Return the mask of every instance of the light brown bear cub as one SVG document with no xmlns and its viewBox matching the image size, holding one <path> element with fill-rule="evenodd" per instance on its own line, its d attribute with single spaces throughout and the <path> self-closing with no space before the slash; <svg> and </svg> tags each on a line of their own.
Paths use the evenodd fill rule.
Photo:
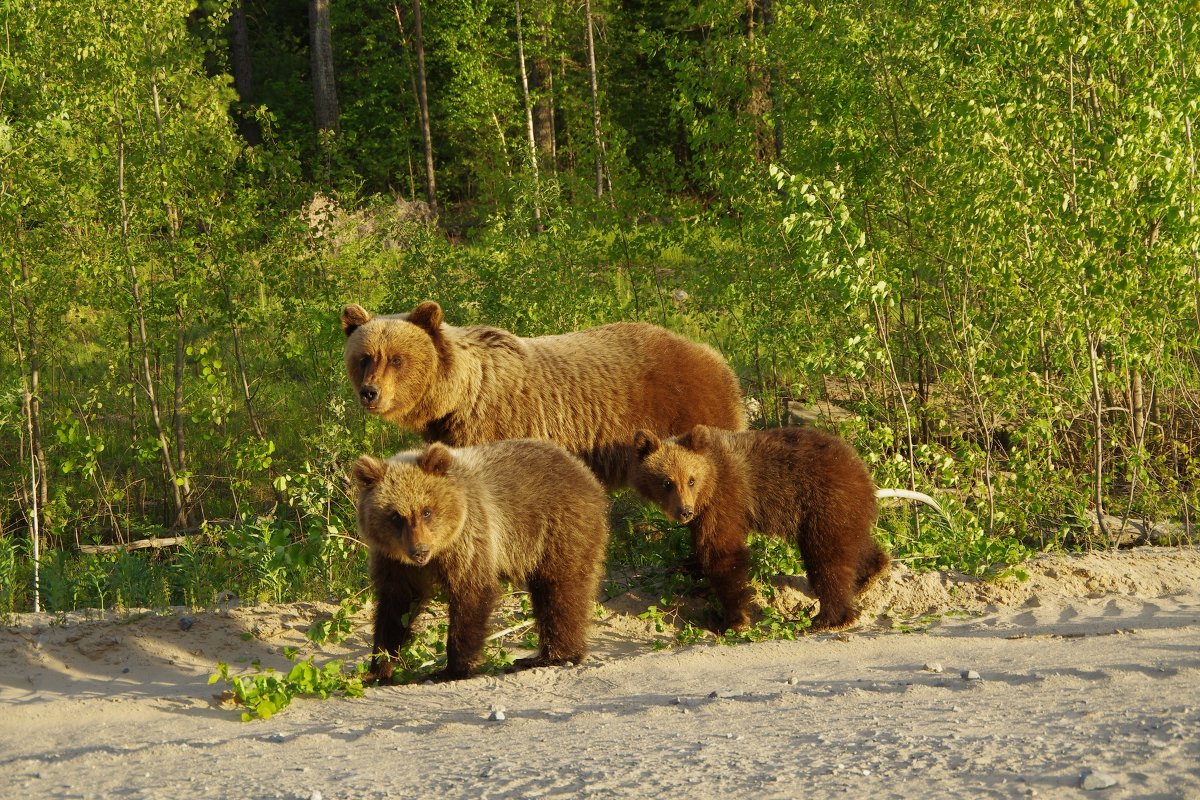
<svg viewBox="0 0 1200 800">
<path fill-rule="evenodd" d="M 850 625 L 859 617 L 854 598 L 891 562 L 870 532 L 877 515 L 874 487 L 865 464 L 842 438 L 810 428 L 787 428 L 732 433 L 700 426 L 680 437 L 663 441 L 648 431 L 638 431 L 634 438 L 640 465 L 633 484 L 641 494 L 657 503 L 670 518 L 690 525 L 694 553 L 724 609 L 724 628 L 743 629 L 749 622 L 748 550 L 747 535 L 751 529 L 783 538 L 798 545 L 811 585 L 821 604 L 812 629 L 839 629 Z"/>
<path fill-rule="evenodd" d="M 737 378 L 717 351 L 646 323 L 617 323 L 561 335 L 526 338 L 489 326 L 456 327 L 446 323 L 439 304 L 426 300 L 408 314 L 375 316 L 357 305 L 347 305 L 341 314 L 346 371 L 364 408 L 403 428 L 421 432 L 426 440 L 460 446 L 527 437 L 554 441 L 582 458 L 610 489 L 628 485 L 635 460 L 631 438 L 642 427 L 662 436 L 682 434 L 698 423 L 734 430 L 746 428 Z"/>
<path fill-rule="evenodd" d="M 501 579 L 525 584 L 530 592 L 540 640 L 539 655 L 518 661 L 517 668 L 577 662 L 584 658 L 608 536 L 607 498 L 601 485 L 582 462 L 554 444 L 533 440 L 515 440 L 455 450 L 435 443 L 423 451 L 402 452 L 385 461 L 364 454 L 354 466 L 359 536 L 369 545 L 371 577 L 376 596 L 372 673 L 384 683 L 393 679 L 392 658 L 411 637 L 412 623 L 428 603 L 437 584 L 444 588 L 450 606 L 446 664 L 438 679 L 467 678 L 480 659 L 489 621 L 499 597 Z"/>
</svg>

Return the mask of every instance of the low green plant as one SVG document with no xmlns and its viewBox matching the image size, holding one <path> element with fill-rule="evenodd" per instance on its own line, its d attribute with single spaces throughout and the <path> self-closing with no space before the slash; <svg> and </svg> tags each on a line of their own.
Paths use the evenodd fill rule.
<svg viewBox="0 0 1200 800">
<path fill-rule="evenodd" d="M 241 715 L 242 720 L 267 719 L 289 705 L 295 697 L 313 696 L 325 699 L 331 696 L 361 697 L 363 693 L 363 677 L 366 666 L 361 664 L 350 670 L 345 669 L 341 660 L 332 660 L 318 667 L 313 656 L 294 664 L 287 673 L 279 673 L 269 668 L 263 670 L 259 661 L 253 662 L 255 673 L 243 675 L 233 673 L 225 662 L 218 662 L 217 671 L 209 679 L 210 685 L 222 679 L 229 686 L 228 697 L 247 709 Z"/>
</svg>

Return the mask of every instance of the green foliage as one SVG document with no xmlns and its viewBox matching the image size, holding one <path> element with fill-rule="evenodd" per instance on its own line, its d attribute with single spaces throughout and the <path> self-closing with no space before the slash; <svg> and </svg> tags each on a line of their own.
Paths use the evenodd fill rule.
<svg viewBox="0 0 1200 800">
<path fill-rule="evenodd" d="M 1098 503 L 1115 515 L 1191 521 L 1200 502 L 1200 222 L 1194 132 L 1200 110 L 1200 19 L 1192 2 L 1044 1 L 1008 8 L 951 1 L 745 4 L 726 1 L 593 2 L 603 195 L 596 198 L 593 111 L 582 15 L 571 5 L 522 4 L 534 112 L 552 115 L 540 133 L 534 183 L 510 5 L 444 2 L 426 8 L 425 45 L 441 217 L 431 222 L 410 200 L 423 192 L 421 137 L 415 123 L 413 28 L 409 4 L 334 3 L 333 26 L 343 131 L 320 144 L 312 129 L 307 20 L 279 0 L 249 2 L 261 145 L 245 146 L 229 113 L 238 103 L 227 75 L 229 2 L 141 4 L 54 1 L 0 5 L 0 266 L 7 325 L 0 336 L 0 521 L 0 613 L 32 606 L 30 465 L 38 475 L 42 600 L 49 609 L 208 603 L 227 591 L 249 600 L 344 597 L 362 590 L 366 576 L 344 475 L 359 452 L 392 453 L 416 440 L 359 411 L 343 377 L 338 309 L 350 300 L 388 313 L 434 297 L 454 324 L 488 323 L 535 336 L 631 318 L 652 321 L 716 346 L 734 366 L 763 426 L 789 423 L 795 407 L 821 403 L 843 412 L 826 422 L 859 448 L 880 486 L 907 486 L 937 495 L 954 522 L 889 507 L 877 532 L 896 557 L 916 568 L 953 568 L 990 576 L 1037 550 L 1098 545 L 1090 521 Z M 610 591 L 640 585 L 666 608 L 695 590 L 686 532 L 639 505 L 616 516 Z M 173 533 L 202 530 L 174 551 L 80 556 L 77 547 Z M 755 583 L 769 595 L 771 575 L 797 572 L 791 548 L 755 539 Z M 431 643 L 410 653 L 413 669 L 437 654 Z"/>
<path fill-rule="evenodd" d="M 218 663 L 218 671 L 209 677 L 210 685 L 221 679 L 230 687 L 228 691 L 233 701 L 247 708 L 241 715 L 243 722 L 256 718 L 266 720 L 288 706 L 295 697 L 314 696 L 324 700 L 332 696 L 361 697 L 363 693 L 362 675 L 366 665 L 361 665 L 357 671 L 346 672 L 340 660 L 329 661 L 319 667 L 311 657 L 294 664 L 287 673 L 278 673 L 269 668 L 264 671 L 256 661 L 254 673 L 241 675 L 232 672 L 225 662 Z"/>
</svg>

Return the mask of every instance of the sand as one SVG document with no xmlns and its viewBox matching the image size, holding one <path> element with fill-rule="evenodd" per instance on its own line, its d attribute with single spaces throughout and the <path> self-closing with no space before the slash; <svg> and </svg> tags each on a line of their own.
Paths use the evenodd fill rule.
<svg viewBox="0 0 1200 800">
<path fill-rule="evenodd" d="M 595 631 L 593 656 L 581 665 L 456 682 L 368 689 L 364 698 L 300 699 L 269 720 L 244 723 L 207 682 L 219 660 L 243 669 L 251 660 L 286 668 L 281 647 L 302 643 L 308 625 L 334 608 L 319 604 L 65 615 L 19 615 L 0 631 L 0 781 L 12 797 L 132 797 L 363 798 L 552 797 L 1193 798 L 1200 797 L 1200 550 L 1145 548 L 1123 552 L 1041 556 L 1025 565 L 1028 579 L 987 582 L 949 573 L 912 573 L 898 566 L 866 596 L 863 624 L 847 632 L 733 646 L 652 647 L 661 634 L 631 613 L 645 598 L 613 597 Z M 370 625 L 363 623 L 345 643 L 322 650 L 317 659 L 365 656 Z M 776 604 L 808 603 L 803 579 L 780 579 Z"/>
</svg>

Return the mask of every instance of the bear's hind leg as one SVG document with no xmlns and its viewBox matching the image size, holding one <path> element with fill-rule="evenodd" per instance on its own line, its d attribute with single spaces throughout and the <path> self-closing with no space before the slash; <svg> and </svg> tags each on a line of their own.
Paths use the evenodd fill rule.
<svg viewBox="0 0 1200 800">
<path fill-rule="evenodd" d="M 871 585 L 889 568 L 891 561 L 890 557 L 872 538 L 860 556 L 856 585 L 857 591 L 861 593 Z"/>
<path fill-rule="evenodd" d="M 597 586 L 597 578 L 575 573 L 567 576 L 552 577 L 537 575 L 530 579 L 529 587 L 534 614 L 537 623 L 540 647 L 538 655 L 519 659 L 514 664 L 514 670 L 581 662 L 587 655 L 587 638 Z"/>
</svg>

